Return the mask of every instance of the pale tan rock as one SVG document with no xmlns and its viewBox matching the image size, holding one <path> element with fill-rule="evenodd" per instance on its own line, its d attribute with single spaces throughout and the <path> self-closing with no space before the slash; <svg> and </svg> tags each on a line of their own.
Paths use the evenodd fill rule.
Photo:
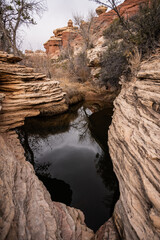
<svg viewBox="0 0 160 240">
<path fill-rule="evenodd" d="M 16 134 L 11 132 L 10 135 L 6 134 L 0 135 L 0 173 L 1 171 L 0 180 L 0 213 L 1 211 L 0 220 L 0 240 L 18 240 L 22 239 L 27 240 L 31 239 L 38 240 L 90 240 L 93 236 L 93 232 L 85 225 L 83 213 L 79 210 L 72 208 L 60 203 L 52 202 L 49 194 L 46 189 L 36 176 L 33 169 L 32 165 L 24 159 L 24 152 L 22 146 L 21 146 Z"/>
<path fill-rule="evenodd" d="M 12 54 L 8 54 L 4 52 L 0 51 L 0 61 L 14 63 L 18 62 L 22 60 L 23 59 L 17 56 L 15 56 Z"/>
<path fill-rule="evenodd" d="M 100 16 L 101 14 L 106 12 L 108 8 L 107 7 L 102 5 L 102 6 L 97 7 L 96 10 L 97 15 Z"/>
<path fill-rule="evenodd" d="M 101 58 L 103 54 L 107 49 L 106 45 L 105 47 L 103 47 L 104 39 L 103 37 L 98 40 L 95 46 L 95 47 L 88 50 L 87 51 L 88 66 L 90 67 L 94 67 L 96 68 L 100 66 L 101 64 Z"/>
<path fill-rule="evenodd" d="M 69 28 L 73 28 L 73 21 L 70 19 L 68 22 L 68 26 Z"/>
<path fill-rule="evenodd" d="M 110 154 L 113 161 L 114 170 L 118 178 L 120 189 L 120 199 L 116 205 L 114 212 L 114 220 L 122 239 L 133 240 L 143 239 L 148 240 L 152 239 L 156 240 L 160 239 L 160 113 L 159 109 L 160 91 L 160 76 L 158 72 L 157 66 L 159 66 L 159 57 L 156 58 L 142 64 L 138 74 L 138 78 L 126 83 L 123 83 L 121 92 L 114 102 L 115 109 L 112 122 L 109 131 L 109 144 Z"/>
<path fill-rule="evenodd" d="M 0 116 L 0 132 L 4 132 L 10 129 L 23 125 L 25 118 L 38 115 L 41 113 L 50 115 L 57 114 L 65 111 L 69 108 L 64 98 L 65 94 L 60 87 L 58 82 L 53 80 L 47 79 L 45 75 L 40 73 L 34 73 L 33 69 L 21 65 L 8 63 L 7 60 L 9 57 L 9 63 L 12 56 L 5 54 L 0 55 L 1 60 L 1 56 L 6 59 L 4 62 L 0 61 L 0 93 L 5 93 L 5 98 L 2 104 L 2 110 Z"/>
<path fill-rule="evenodd" d="M 160 59 L 156 58 L 151 59 L 148 63 L 148 61 L 143 62 L 141 66 L 140 71 L 138 73 L 137 77 L 141 79 L 156 79 L 154 80 L 158 79 L 159 81 L 160 77 Z"/>
</svg>

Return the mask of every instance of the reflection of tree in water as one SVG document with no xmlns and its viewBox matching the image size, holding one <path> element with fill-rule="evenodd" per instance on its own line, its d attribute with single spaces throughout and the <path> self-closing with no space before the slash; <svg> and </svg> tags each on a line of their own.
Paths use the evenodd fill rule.
<svg viewBox="0 0 160 240">
<path fill-rule="evenodd" d="M 78 111 L 78 117 L 75 121 L 70 123 L 70 127 L 71 127 L 77 130 L 79 134 L 79 141 L 81 142 L 86 138 L 87 138 L 91 141 L 89 142 L 94 142 L 94 139 L 92 137 L 88 128 L 88 123 L 89 119 L 85 112 L 85 111 L 84 107 L 81 107 Z"/>
<path fill-rule="evenodd" d="M 72 106 L 68 112 L 57 116 L 47 117 L 41 117 L 27 118 L 25 121 L 25 125 L 20 128 L 17 128 L 17 132 L 19 136 L 21 143 L 25 150 L 25 155 L 27 160 L 30 161 L 34 166 L 34 152 L 42 152 L 43 148 L 42 144 L 41 146 L 41 141 L 43 141 L 46 145 L 48 147 L 52 150 L 53 145 L 50 140 L 50 139 L 53 135 L 60 134 L 58 135 L 59 139 L 61 137 L 60 133 L 68 132 L 74 121 L 78 116 L 78 110 L 81 105 L 77 105 L 73 107 Z"/>
<path fill-rule="evenodd" d="M 52 150 L 54 146 L 54 140 L 56 145 L 56 138 L 61 139 L 61 142 L 63 142 L 63 133 L 67 132 L 71 129 L 75 129 L 78 133 L 79 137 L 79 142 L 83 142 L 87 137 L 91 143 L 95 141 L 92 137 L 88 128 L 88 121 L 89 119 L 85 112 L 84 108 L 79 105 L 75 105 L 77 106 L 72 107 L 68 112 L 57 116 L 47 117 L 41 117 L 27 118 L 25 121 L 25 125 L 20 128 L 16 129 L 19 135 L 20 140 L 25 150 L 26 154 L 26 159 L 32 163 L 33 165 L 34 157 L 34 152 L 39 153 L 43 152 L 44 143 L 48 149 Z"/>
<path fill-rule="evenodd" d="M 68 184 L 62 180 L 56 179 L 57 178 L 52 178 L 50 173 L 49 170 L 50 167 L 52 163 L 48 162 L 43 162 L 43 164 L 39 163 L 41 164 L 36 163 L 35 167 L 36 175 L 38 176 L 39 180 L 41 180 L 49 192 L 51 196 L 52 201 L 55 201 L 65 203 L 65 204 L 70 206 L 70 205 L 72 201 L 72 191 L 69 184 Z"/>
<path fill-rule="evenodd" d="M 72 201 L 72 191 L 69 184 L 66 183 L 62 180 L 61 180 L 54 178 L 49 178 L 48 176 L 38 175 L 37 173 L 38 178 L 42 181 L 49 192 L 51 196 L 52 201 L 55 201 L 65 203 L 66 205 L 70 205 Z"/>
<path fill-rule="evenodd" d="M 21 138 L 21 143 L 23 147 L 24 145 L 26 159 L 31 162 L 35 169 L 36 174 L 38 177 L 43 183 L 49 192 L 51 196 L 52 201 L 55 201 L 65 203 L 66 205 L 70 205 L 72 201 L 72 191 L 69 184 L 68 184 L 61 180 L 55 178 L 51 178 L 51 173 L 50 175 L 49 170 L 51 163 L 47 162 L 44 162 L 39 164 L 34 162 L 34 157 L 32 149 L 29 144 L 28 141 L 28 136 L 26 131 L 22 131 L 25 129 L 21 129 L 21 131 L 20 132 L 17 128 L 17 132 L 19 135 L 20 140 Z M 34 143 L 35 145 L 35 140 Z"/>
<path fill-rule="evenodd" d="M 96 168 L 97 172 L 101 177 L 105 186 L 108 191 L 108 194 L 106 193 L 105 201 L 104 202 L 106 206 L 107 207 L 111 208 L 111 212 L 112 212 L 115 204 L 119 197 L 119 190 L 118 181 L 114 172 L 113 171 L 113 166 L 108 152 L 103 152 L 96 163 Z"/>
<path fill-rule="evenodd" d="M 108 194 L 106 195 L 105 202 L 106 207 L 112 208 L 111 209 L 111 213 L 113 209 L 115 204 L 119 197 L 119 191 L 118 182 L 114 172 L 113 171 L 113 167 L 111 159 L 109 153 L 108 144 L 107 146 L 108 133 L 108 129 L 111 122 L 112 110 L 113 109 L 105 109 L 93 114 L 89 117 L 89 122 L 88 126 L 90 130 L 93 137 L 101 147 L 103 150 L 102 154 L 97 158 L 95 164 L 97 172 L 101 177 L 105 186 L 108 191 Z"/>
<path fill-rule="evenodd" d="M 46 177 L 51 178 L 51 174 L 49 173 L 49 169 L 51 165 L 51 163 L 49 162 L 45 162 L 47 161 L 43 162 L 43 164 L 41 163 L 36 163 L 35 166 L 35 171 L 38 175 L 42 175 Z"/>
<path fill-rule="evenodd" d="M 30 162 L 34 167 L 34 155 L 31 147 L 30 147 L 28 134 L 27 131 L 26 132 L 22 126 L 21 128 L 17 128 L 16 131 L 19 137 L 21 144 L 23 147 L 25 151 L 25 154 L 26 160 Z"/>
</svg>

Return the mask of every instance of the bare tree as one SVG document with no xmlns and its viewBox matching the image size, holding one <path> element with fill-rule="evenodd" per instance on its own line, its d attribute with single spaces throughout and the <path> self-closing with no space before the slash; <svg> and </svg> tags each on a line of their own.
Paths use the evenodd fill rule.
<svg viewBox="0 0 160 240">
<path fill-rule="evenodd" d="M 17 44 L 18 40 L 18 31 L 21 26 L 24 25 L 28 26 L 32 24 L 36 24 L 34 17 L 35 14 L 39 16 L 46 10 L 45 4 L 45 0 L 0 0 L 0 30 L 1 34 L 5 40 L 8 44 L 10 48 L 13 52 L 14 54 L 18 54 Z"/>
<path fill-rule="evenodd" d="M 106 6 L 108 8 L 112 9 L 117 15 L 123 27 L 128 31 L 131 36 L 133 36 L 133 33 L 131 32 L 129 27 L 128 26 L 127 21 L 124 20 L 123 16 L 120 12 L 120 7 L 119 5 L 124 1 L 122 0 L 106 0 L 105 2 L 103 1 L 95 0 L 91 0 L 89 1 L 93 1 L 99 4 Z"/>
<path fill-rule="evenodd" d="M 85 22 L 84 17 L 78 14 L 74 14 L 73 17 L 75 25 L 79 26 L 80 31 L 79 32 L 82 37 L 84 45 L 85 48 L 87 49 L 91 47 L 92 45 L 93 40 L 92 37 L 93 34 L 92 33 L 93 22 L 95 15 L 91 10 L 88 14 L 86 21 Z"/>
<path fill-rule="evenodd" d="M 111 9 L 115 11 L 119 18 L 121 18 L 121 17 L 118 6 L 119 5 L 122 3 L 122 0 L 106 0 L 105 2 L 103 1 L 95 0 L 91 0 L 89 1 L 93 1 L 99 4 L 106 6 L 106 7 Z"/>
</svg>

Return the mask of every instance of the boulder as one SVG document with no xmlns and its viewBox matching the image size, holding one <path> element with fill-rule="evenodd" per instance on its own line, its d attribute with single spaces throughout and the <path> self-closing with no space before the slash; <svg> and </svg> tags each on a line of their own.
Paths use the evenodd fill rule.
<svg viewBox="0 0 160 240">
<path fill-rule="evenodd" d="M 100 7 L 96 8 L 96 12 L 98 16 L 101 15 L 101 14 L 106 12 L 108 8 L 107 7 L 102 5 L 103 6 L 98 6 Z"/>
</svg>

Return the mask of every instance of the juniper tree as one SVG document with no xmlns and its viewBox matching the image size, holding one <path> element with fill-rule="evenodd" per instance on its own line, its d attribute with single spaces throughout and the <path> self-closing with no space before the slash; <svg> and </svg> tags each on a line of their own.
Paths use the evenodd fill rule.
<svg viewBox="0 0 160 240">
<path fill-rule="evenodd" d="M 35 14 L 36 15 L 42 16 L 41 15 L 46 9 L 45 4 L 45 0 L 0 0 L 0 29 L 1 45 L 0 43 L 1 50 L 6 50 L 10 49 L 14 54 L 18 54 L 18 46 L 17 48 L 18 42 L 18 32 L 19 28 L 23 25 L 30 26 L 28 25 L 36 24 L 35 18 Z"/>
</svg>

